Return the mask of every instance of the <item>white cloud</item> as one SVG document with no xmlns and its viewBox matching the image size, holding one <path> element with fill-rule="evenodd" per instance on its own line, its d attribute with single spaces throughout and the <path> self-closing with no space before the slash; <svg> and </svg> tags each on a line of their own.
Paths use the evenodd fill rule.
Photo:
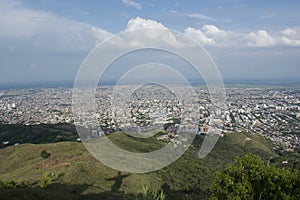
<svg viewBox="0 0 300 200">
<path fill-rule="evenodd" d="M 282 37 L 281 35 L 278 39 L 280 44 L 288 46 L 300 46 L 300 39 L 299 35 L 295 29 L 289 28 L 287 28 L 281 31 Z"/>
<path fill-rule="evenodd" d="M 137 17 L 129 20 L 126 28 L 125 31 L 129 31 L 128 34 L 125 34 L 127 38 L 126 37 L 127 41 L 130 41 L 131 45 L 138 46 L 151 45 L 155 45 L 155 43 L 160 43 L 168 45 L 179 45 L 178 40 L 177 42 L 176 38 L 170 30 L 162 24 L 154 20 L 139 18 L 141 17 Z M 140 30 L 132 32 L 132 31 L 138 29 L 140 29 Z M 150 28 L 148 29 L 141 29 L 142 28 Z"/>
<path fill-rule="evenodd" d="M 259 30 L 256 32 L 252 32 L 246 35 L 246 42 L 247 46 L 252 47 L 265 47 L 284 46 L 292 46 L 297 47 L 295 46 L 300 46 L 300 40 L 296 38 L 299 37 L 294 29 L 288 28 L 272 35 L 271 35 L 265 30 Z"/>
<path fill-rule="evenodd" d="M 269 34 L 267 31 L 263 30 L 259 30 L 256 32 L 252 32 L 246 35 L 247 42 L 247 46 L 252 47 L 270 47 L 275 46 L 275 45 L 277 42 L 275 38 L 270 35 Z"/>
<path fill-rule="evenodd" d="M 295 30 L 290 28 L 288 28 L 280 32 L 284 35 L 287 36 L 295 36 L 297 34 Z"/>
<path fill-rule="evenodd" d="M 148 19 L 144 19 L 139 17 L 135 17 L 137 18 L 130 19 L 127 24 L 125 31 L 130 31 L 134 30 L 138 28 L 144 28 L 146 27 L 167 29 L 164 25 L 154 20 Z"/>
<path fill-rule="evenodd" d="M 205 14 L 197 13 L 186 13 L 185 15 L 189 17 L 195 18 L 200 20 L 204 20 L 217 21 L 215 19 L 209 16 L 203 15 Z"/>
<path fill-rule="evenodd" d="M 141 4 L 132 0 L 122 0 L 122 3 L 127 6 L 130 6 L 134 7 L 139 10 L 142 8 Z"/>
<path fill-rule="evenodd" d="M 213 25 L 204 25 L 202 28 L 204 32 L 208 35 L 212 37 L 216 40 L 218 41 L 222 41 L 225 45 L 226 41 L 227 40 L 231 42 L 229 43 L 233 43 L 237 36 L 237 34 L 233 32 L 229 31 L 222 30 L 217 27 Z"/>
<path fill-rule="evenodd" d="M 23 4 L 17 1 L 0 1 L 0 49 L 4 49 L 7 51 L 16 51 L 23 48 L 24 52 L 29 50 L 41 52 L 45 51 L 60 52 L 86 52 L 92 49 L 98 43 L 112 35 L 112 34 L 105 30 L 88 24 L 66 18 L 47 12 L 34 10 L 25 8 Z M 224 47 L 263 47 L 286 46 L 300 46 L 300 41 L 298 32 L 294 29 L 290 28 L 271 34 L 265 30 L 260 30 L 247 33 L 239 33 L 222 29 L 213 24 L 205 24 L 199 29 L 188 27 L 182 32 L 205 46 Z M 141 28 L 149 27 L 158 29 L 151 29 L 138 31 L 134 34 L 127 34 L 128 38 L 120 38 L 120 41 L 131 40 L 131 45 L 140 46 L 158 43 L 162 43 L 168 45 L 185 46 L 184 42 L 175 37 L 174 32 L 158 21 L 137 17 L 129 20 L 125 31 L 130 31 Z M 172 11 L 175 13 L 205 20 L 214 20 L 211 17 L 198 13 L 189 14 Z M 133 1 L 125 1 L 127 3 Z"/>
<path fill-rule="evenodd" d="M 186 29 L 185 30 L 184 32 L 186 35 L 191 37 L 197 41 L 201 44 L 205 46 L 213 46 L 224 47 L 240 45 L 239 41 L 238 36 L 236 33 L 229 31 L 222 30 L 217 27 L 214 25 L 203 25 L 201 29 L 197 30 L 190 27 Z"/>
<path fill-rule="evenodd" d="M 280 37 L 279 40 L 280 43 L 281 41 L 281 44 L 288 46 L 300 46 L 300 40 L 287 38 L 288 37 Z"/>
<path fill-rule="evenodd" d="M 177 15 L 186 17 L 193 18 L 200 20 L 209 21 L 218 21 L 212 17 L 205 15 L 201 13 L 186 13 L 180 12 L 176 10 L 171 10 L 170 12 Z"/>
<path fill-rule="evenodd" d="M 184 30 L 184 34 L 198 42 L 203 45 L 209 45 L 217 43 L 211 38 L 208 38 L 201 30 L 197 30 L 193 28 L 189 27 Z"/>
</svg>

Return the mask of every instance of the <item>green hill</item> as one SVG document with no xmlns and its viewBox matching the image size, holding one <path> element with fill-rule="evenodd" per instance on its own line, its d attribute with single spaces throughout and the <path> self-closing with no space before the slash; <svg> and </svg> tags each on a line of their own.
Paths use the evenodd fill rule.
<svg viewBox="0 0 300 200">
<path fill-rule="evenodd" d="M 0 195 L 1 199 L 58 199 L 99 199 L 134 199 L 138 193 L 142 192 L 142 186 L 147 185 L 151 188 L 159 190 L 163 189 L 167 195 L 167 199 L 198 199 L 207 198 L 209 194 L 209 185 L 212 183 L 214 172 L 223 170 L 226 165 L 232 163 L 235 157 L 251 152 L 260 156 L 265 160 L 277 156 L 271 150 L 273 145 L 267 140 L 261 136 L 238 133 L 231 133 L 219 139 L 218 143 L 210 154 L 206 157 L 202 159 L 198 159 L 198 152 L 202 142 L 203 138 L 197 136 L 188 151 L 174 163 L 158 171 L 144 174 L 131 174 L 119 172 L 104 165 L 92 157 L 82 144 L 77 142 L 62 142 L 46 144 L 23 144 L 16 146 L 10 146 L 0 150 L 0 180 L 5 182 L 13 180 L 25 180 L 30 182 L 33 186 L 26 188 L 0 189 Z M 120 132 L 118 132 L 109 136 L 112 141 L 122 147 L 138 152 L 160 148 L 163 144 L 151 138 L 147 139 L 138 139 L 130 137 Z M 44 172 L 49 172 L 49 174 L 60 174 L 57 178 L 53 178 L 52 184 L 43 189 L 38 188 Z M 41 151 L 46 150 L 51 155 L 47 158 L 41 157 Z"/>
</svg>

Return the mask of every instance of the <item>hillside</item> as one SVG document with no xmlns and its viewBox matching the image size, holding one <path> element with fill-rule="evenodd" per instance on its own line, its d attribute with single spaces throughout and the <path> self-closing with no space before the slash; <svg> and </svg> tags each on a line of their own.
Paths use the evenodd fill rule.
<svg viewBox="0 0 300 200">
<path fill-rule="evenodd" d="M 75 126 L 71 124 L 66 124 L 62 123 L 60 124 L 44 124 L 34 125 L 12 124 L 0 124 L 0 148 L 2 148 L 16 144 L 30 143 L 37 144 L 50 143 L 62 141 L 75 141 L 78 137 Z M 6 141 L 10 142 L 7 145 L 2 143 Z"/>
<path fill-rule="evenodd" d="M 16 146 L 10 146 L 0 150 L 0 180 L 4 181 L 19 180 L 26 180 L 31 182 L 34 186 L 27 188 L 1 189 L 0 192 L 1 199 L 57 199 L 58 195 L 60 199 L 132 199 L 138 193 L 142 191 L 142 186 L 147 185 L 155 189 L 163 189 L 166 193 L 168 199 L 194 199 L 205 198 L 209 196 L 208 188 L 212 181 L 214 172 L 222 170 L 225 165 L 232 163 L 235 157 L 244 155 L 246 153 L 252 152 L 259 155 L 266 160 L 277 155 L 271 152 L 272 147 L 271 143 L 262 137 L 257 135 L 250 135 L 239 133 L 231 133 L 220 139 L 211 153 L 203 159 L 198 159 L 198 150 L 204 138 L 196 137 L 192 145 L 189 149 L 180 159 L 168 166 L 158 171 L 144 174 L 130 174 L 114 170 L 102 164 L 91 156 L 81 143 L 75 142 L 62 142 L 46 144 L 23 144 Z M 137 140 L 127 136 L 120 132 L 110 135 L 111 140 L 122 147 L 132 150 L 145 151 L 158 148 L 162 145 L 160 142 L 154 142 L 150 137 L 150 140 Z M 59 173 L 61 176 L 52 182 L 54 183 L 43 189 L 39 189 L 39 183 L 44 172 L 55 173 Z M 51 154 L 48 158 L 42 158 L 40 152 L 44 150 Z"/>
</svg>

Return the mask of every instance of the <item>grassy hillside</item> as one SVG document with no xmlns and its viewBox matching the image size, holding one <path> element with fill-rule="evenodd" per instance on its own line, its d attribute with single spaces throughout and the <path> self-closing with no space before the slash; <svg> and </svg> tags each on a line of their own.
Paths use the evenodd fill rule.
<svg viewBox="0 0 300 200">
<path fill-rule="evenodd" d="M 0 180 L 5 181 L 16 180 L 28 180 L 34 185 L 29 188 L 1 189 L 0 194 L 1 198 L 8 199 L 38 199 L 54 199 L 58 196 L 62 199 L 132 199 L 138 193 L 142 191 L 142 186 L 147 185 L 155 189 L 163 189 L 166 193 L 168 199 L 194 199 L 205 198 L 209 196 L 208 188 L 212 181 L 214 172 L 222 170 L 226 164 L 233 163 L 235 156 L 241 156 L 248 152 L 253 152 L 266 159 L 277 156 L 271 152 L 272 147 L 271 143 L 260 136 L 237 133 L 231 133 L 220 139 L 211 153 L 203 159 L 198 159 L 198 151 L 203 140 L 201 137 L 196 137 L 193 143 L 189 149 L 180 159 L 168 166 L 158 171 L 144 174 L 130 174 L 114 170 L 102 164 L 91 156 L 81 143 L 73 142 L 62 142 L 47 144 L 23 144 L 16 146 L 11 146 L 0 150 Z M 119 132 L 114 134 L 110 135 L 112 141 L 122 147 L 138 152 L 142 151 L 146 153 L 150 149 L 156 149 L 161 147 L 163 143 L 155 141 L 151 138 L 147 140 L 143 139 L 134 139 Z M 62 175 L 50 185 L 43 189 L 38 188 L 43 172 L 58 173 Z M 44 150 L 51 154 L 48 158 L 42 158 L 40 152 Z"/>
</svg>

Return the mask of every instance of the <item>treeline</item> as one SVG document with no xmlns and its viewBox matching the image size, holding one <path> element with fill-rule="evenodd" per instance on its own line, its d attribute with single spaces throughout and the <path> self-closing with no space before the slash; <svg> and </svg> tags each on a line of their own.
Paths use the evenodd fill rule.
<svg viewBox="0 0 300 200">
<path fill-rule="evenodd" d="M 51 143 L 63 141 L 75 141 L 78 137 L 75 126 L 71 124 L 45 124 L 33 125 L 11 124 L 0 124 L 0 149 L 10 145 L 20 144 L 27 143 L 40 144 L 47 143 Z"/>
</svg>

